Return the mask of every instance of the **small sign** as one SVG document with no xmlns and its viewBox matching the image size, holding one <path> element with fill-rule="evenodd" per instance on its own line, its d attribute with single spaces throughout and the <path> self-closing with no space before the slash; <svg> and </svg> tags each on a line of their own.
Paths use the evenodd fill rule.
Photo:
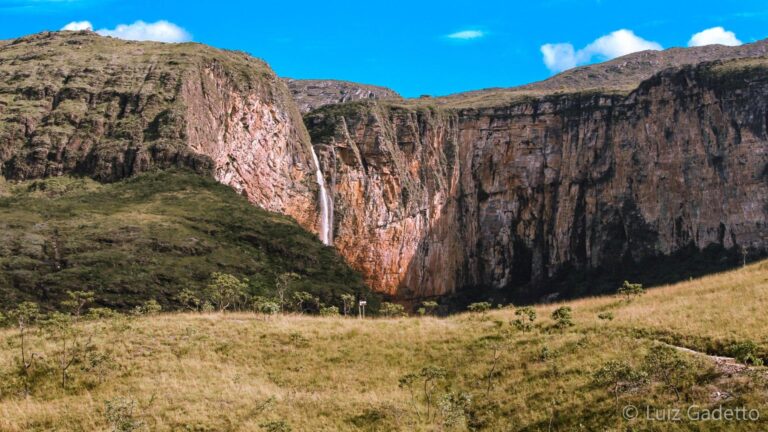
<svg viewBox="0 0 768 432">
<path fill-rule="evenodd" d="M 359 303 L 360 306 L 363 306 L 367 305 L 367 301 L 361 300 Z"/>
</svg>

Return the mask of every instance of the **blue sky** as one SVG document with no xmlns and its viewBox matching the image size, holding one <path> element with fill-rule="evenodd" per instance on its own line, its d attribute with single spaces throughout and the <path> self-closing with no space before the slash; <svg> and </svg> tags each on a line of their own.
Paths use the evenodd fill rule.
<svg viewBox="0 0 768 432">
<path fill-rule="evenodd" d="M 598 61 L 638 49 L 657 48 L 712 43 L 747 43 L 768 37 L 768 5 L 765 0 L 721 1 L 598 0 L 490 1 L 401 1 L 378 2 L 354 1 L 211 1 L 23 0 L 0 0 L 0 40 L 45 30 L 59 30 L 69 23 L 86 21 L 96 30 L 119 37 L 192 40 L 223 48 L 243 50 L 266 60 L 280 75 L 298 78 L 331 78 L 383 85 L 393 88 L 405 96 L 440 95 L 481 88 L 513 86 L 547 78 L 555 72 L 581 64 Z"/>
</svg>

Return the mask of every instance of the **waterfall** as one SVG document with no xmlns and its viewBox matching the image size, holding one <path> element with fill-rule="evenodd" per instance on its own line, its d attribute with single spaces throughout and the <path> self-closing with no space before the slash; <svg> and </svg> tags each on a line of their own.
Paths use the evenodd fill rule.
<svg viewBox="0 0 768 432">
<path fill-rule="evenodd" d="M 319 196 L 321 210 L 320 219 L 320 240 L 326 245 L 332 245 L 332 200 L 327 190 L 324 178 L 317 155 L 312 145 L 309 146 L 312 150 L 312 155 L 316 169 L 316 180 L 320 189 L 320 198 Z"/>
</svg>

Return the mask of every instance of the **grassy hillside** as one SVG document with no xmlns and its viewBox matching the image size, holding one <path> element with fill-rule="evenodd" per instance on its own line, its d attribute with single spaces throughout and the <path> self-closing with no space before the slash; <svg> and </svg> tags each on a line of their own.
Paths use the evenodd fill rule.
<svg viewBox="0 0 768 432">
<path fill-rule="evenodd" d="M 126 310 L 149 299 L 157 299 L 166 309 L 175 307 L 175 297 L 182 289 L 203 290 L 213 272 L 222 272 L 249 279 L 250 294 L 268 295 L 274 289 L 276 277 L 290 271 L 302 277 L 294 283 L 294 289 L 312 292 L 331 304 L 341 293 L 361 293 L 366 290 L 359 275 L 348 267 L 333 249 L 324 246 L 315 235 L 304 230 L 291 219 L 255 208 L 229 188 L 210 179 L 182 171 L 167 171 L 141 175 L 115 184 L 101 184 L 82 178 L 62 177 L 11 184 L 0 182 L 0 311 L 27 299 L 48 306 L 58 305 L 68 291 L 93 291 L 98 305 Z"/>
<path fill-rule="evenodd" d="M 512 308 L 441 318 L 357 319 L 239 314 L 176 314 L 90 321 L 77 327 L 85 334 L 92 334 L 98 367 L 74 367 L 65 390 L 55 380 L 55 366 L 43 366 L 57 358 L 52 339 L 38 332 L 27 341 L 43 359 L 29 398 L 20 397 L 11 368 L 19 350 L 18 332 L 10 329 L 0 332 L 0 364 L 5 377 L 0 380 L 0 431 L 62 430 L 109 430 L 122 420 L 123 430 L 184 431 L 440 431 L 463 430 L 513 431 L 676 430 L 765 430 L 768 426 L 768 387 L 766 369 L 675 349 L 659 350 L 662 340 L 700 350 L 720 350 L 719 354 L 731 354 L 734 344 L 752 342 L 754 354 L 765 357 L 768 335 L 764 312 L 768 303 L 768 261 L 737 270 L 655 289 L 632 301 L 608 297 L 534 307 L 537 316 L 530 327 L 514 324 L 519 317 Z M 643 413 L 694 406 L 693 413 L 716 407 L 758 409 L 762 419 L 755 421 L 667 421 L 625 420 L 621 412 L 630 404 Z M 563 306 L 573 308 L 573 326 L 556 327 L 550 313 Z M 618 370 L 619 374 L 618 399 L 604 379 Z M 659 372 L 672 371 L 672 386 L 666 386 Z"/>
</svg>

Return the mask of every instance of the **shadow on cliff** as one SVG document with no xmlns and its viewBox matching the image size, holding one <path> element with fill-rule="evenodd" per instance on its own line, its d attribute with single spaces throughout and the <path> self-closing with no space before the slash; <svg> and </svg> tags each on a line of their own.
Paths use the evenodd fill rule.
<svg viewBox="0 0 768 432">
<path fill-rule="evenodd" d="M 611 294 L 615 293 L 624 280 L 642 284 L 647 288 L 671 284 L 733 269 L 766 257 L 764 252 L 744 257 L 737 248 L 727 249 L 719 245 L 713 244 L 702 250 L 691 245 L 670 255 L 660 255 L 647 258 L 636 262 L 626 259 L 620 264 L 589 269 L 579 269 L 569 266 L 562 268 L 554 277 L 539 281 L 530 281 L 520 284 L 512 284 L 501 289 L 484 286 L 466 286 L 447 298 L 446 302 L 450 310 L 464 310 L 469 303 L 487 300 L 493 304 L 525 304 L 542 303 L 557 300 L 567 300 L 590 296 Z"/>
</svg>

